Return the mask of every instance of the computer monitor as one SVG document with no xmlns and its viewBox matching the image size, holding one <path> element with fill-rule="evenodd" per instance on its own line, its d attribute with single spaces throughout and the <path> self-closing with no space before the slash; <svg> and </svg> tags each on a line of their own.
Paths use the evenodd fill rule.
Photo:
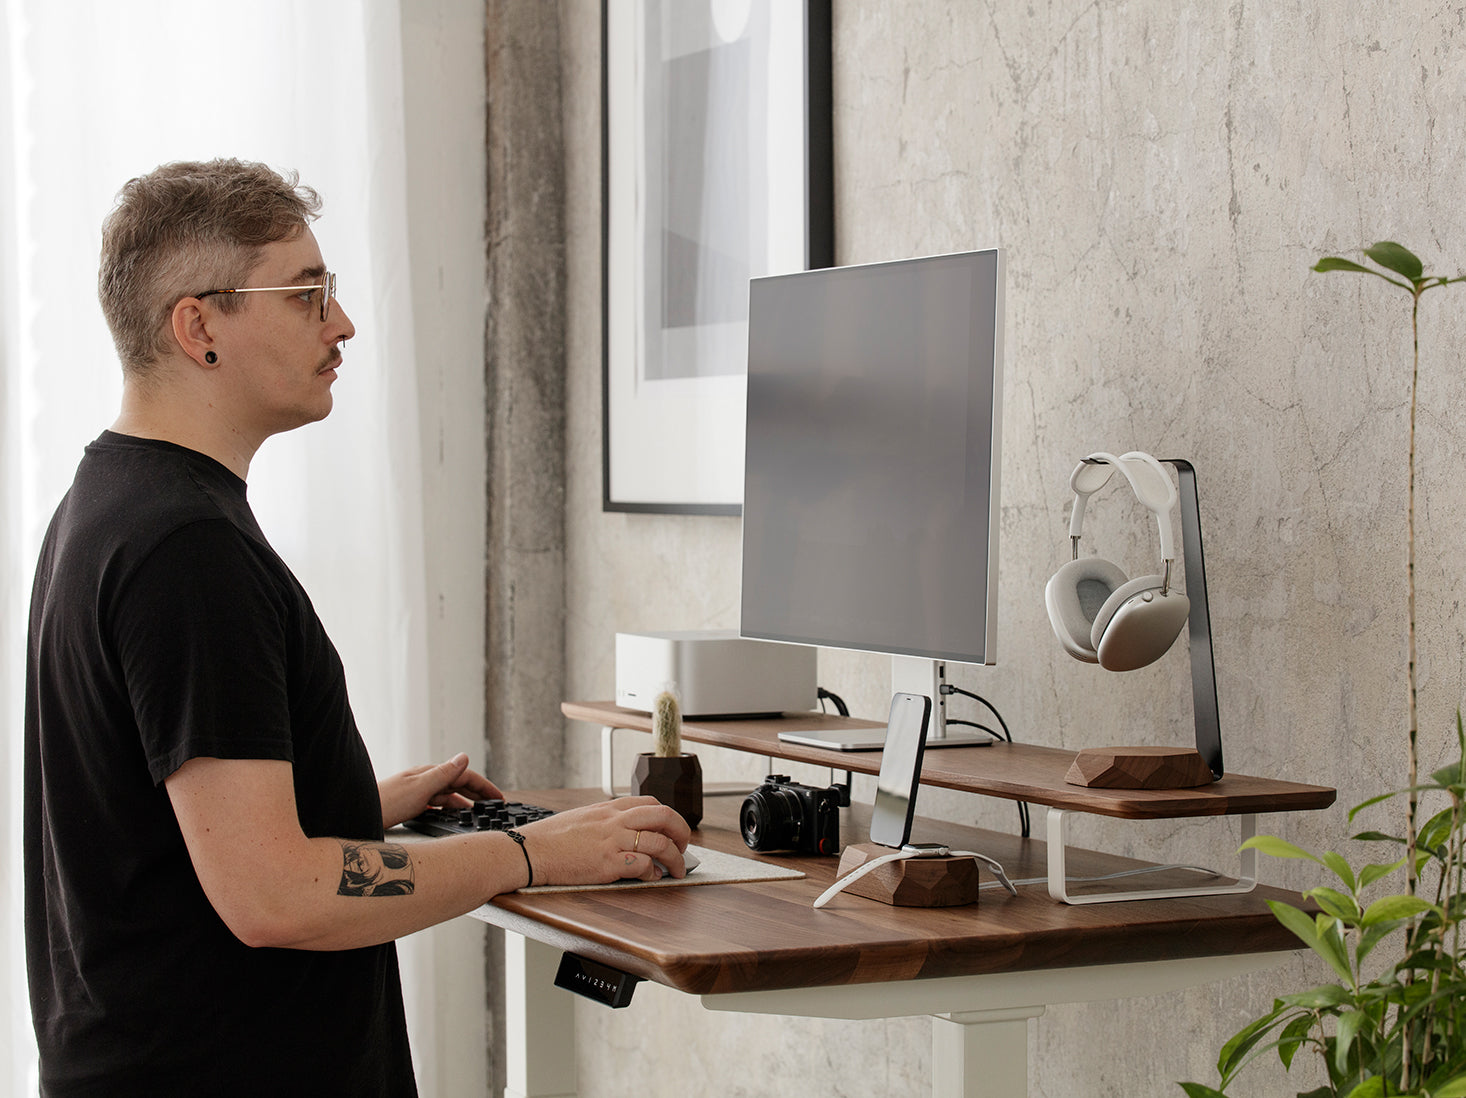
<svg viewBox="0 0 1466 1098">
<path fill-rule="evenodd" d="M 750 289 L 741 613 L 744 637 L 893 654 L 893 690 L 932 696 L 934 727 L 928 738 L 956 742 L 946 731 L 939 685 L 945 662 L 993 664 L 996 653 L 1004 268 L 1002 251 L 995 249 L 813 271 L 752 279 Z"/>
</svg>

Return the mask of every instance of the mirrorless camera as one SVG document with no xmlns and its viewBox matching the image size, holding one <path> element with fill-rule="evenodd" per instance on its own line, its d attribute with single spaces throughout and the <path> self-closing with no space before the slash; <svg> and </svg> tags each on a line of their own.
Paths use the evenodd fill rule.
<svg viewBox="0 0 1466 1098">
<path fill-rule="evenodd" d="M 787 775 L 769 775 L 763 785 L 753 791 L 743 802 L 740 813 L 740 828 L 746 845 L 754 851 L 791 851 L 799 853 L 834 854 L 839 852 L 839 811 L 841 792 L 838 787 L 820 789 L 793 782 Z"/>
</svg>

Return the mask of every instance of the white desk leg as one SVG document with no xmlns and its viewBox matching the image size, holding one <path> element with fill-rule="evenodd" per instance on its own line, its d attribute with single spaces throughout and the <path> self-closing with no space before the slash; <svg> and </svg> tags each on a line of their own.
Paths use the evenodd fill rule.
<svg viewBox="0 0 1466 1098">
<path fill-rule="evenodd" d="M 601 730 L 602 742 L 601 754 L 602 772 L 602 791 L 608 799 L 613 799 L 623 795 L 616 791 L 613 772 L 613 766 L 614 744 L 616 728 L 610 725 L 604 725 Z"/>
<path fill-rule="evenodd" d="M 1022 1098 L 1027 1094 L 1028 1020 L 1044 1014 L 1044 1006 L 1032 1006 L 1007 1009 L 933 1015 L 932 1020 L 932 1098 Z"/>
<path fill-rule="evenodd" d="M 576 1098 L 574 995 L 553 985 L 561 951 L 508 931 L 504 932 L 506 1035 L 506 1098 Z"/>
</svg>

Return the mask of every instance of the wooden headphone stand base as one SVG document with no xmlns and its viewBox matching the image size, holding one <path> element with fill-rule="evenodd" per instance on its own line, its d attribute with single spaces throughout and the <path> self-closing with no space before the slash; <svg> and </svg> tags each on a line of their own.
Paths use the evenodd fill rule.
<svg viewBox="0 0 1466 1098">
<path fill-rule="evenodd" d="M 1164 790 L 1196 787 L 1209 784 L 1215 779 L 1210 768 L 1195 749 L 1153 747 L 1107 747 L 1081 750 L 1066 774 L 1065 781 L 1070 785 L 1098 788 Z"/>
</svg>

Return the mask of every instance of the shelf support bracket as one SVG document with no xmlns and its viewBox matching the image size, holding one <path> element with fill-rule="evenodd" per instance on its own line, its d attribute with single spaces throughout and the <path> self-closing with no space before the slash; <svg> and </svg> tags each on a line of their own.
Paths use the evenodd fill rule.
<svg viewBox="0 0 1466 1098">
<path fill-rule="evenodd" d="M 1047 857 L 1048 892 L 1053 900 L 1072 905 L 1150 899 L 1238 894 L 1250 892 L 1256 885 L 1256 849 L 1249 847 L 1240 851 L 1240 875 L 1234 882 L 1178 888 L 1160 888 L 1151 890 L 1095 892 L 1073 895 L 1068 890 L 1069 881 L 1066 876 L 1067 812 L 1050 806 L 1048 814 Z M 1251 813 L 1241 814 L 1241 843 L 1245 842 L 1256 835 L 1256 815 Z"/>
</svg>

